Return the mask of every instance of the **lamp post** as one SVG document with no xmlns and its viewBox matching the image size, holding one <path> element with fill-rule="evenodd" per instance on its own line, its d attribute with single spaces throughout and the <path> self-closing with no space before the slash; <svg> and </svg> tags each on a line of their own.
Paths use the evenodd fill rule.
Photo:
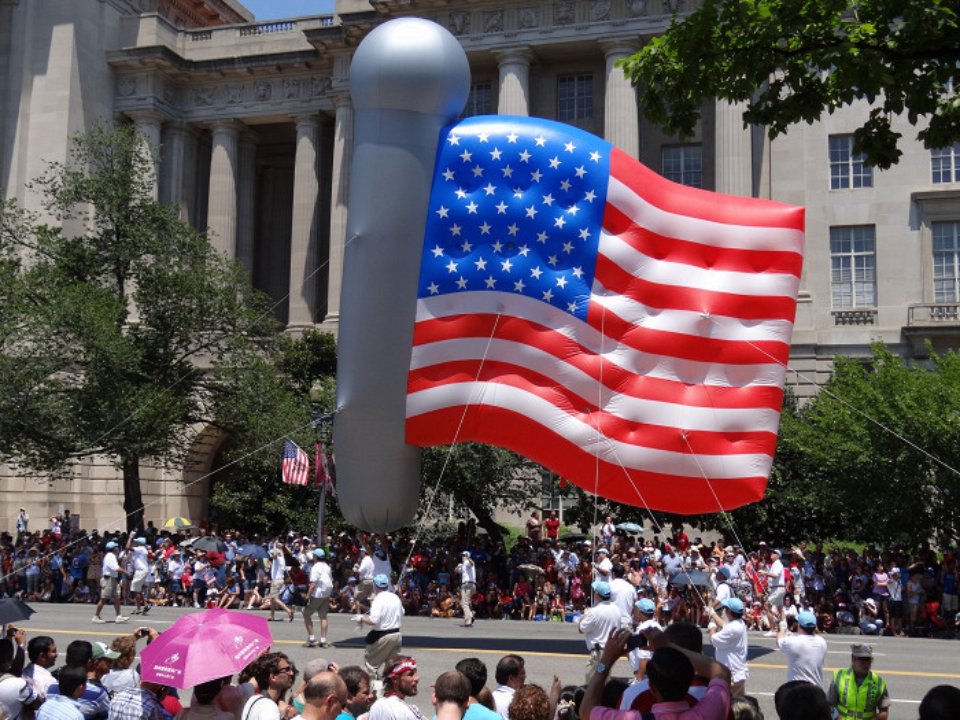
<svg viewBox="0 0 960 720">
<path fill-rule="evenodd" d="M 315 468 L 315 477 L 319 470 L 319 463 L 326 460 L 323 456 L 325 452 L 322 441 L 322 434 L 325 428 L 329 427 L 332 422 L 333 414 L 321 415 L 320 406 L 324 399 L 324 389 L 320 380 L 314 380 L 309 391 L 309 397 L 311 409 L 311 418 L 315 436 L 314 456 Z M 326 493 L 328 478 L 324 478 L 320 487 L 318 508 L 317 531 L 317 548 L 323 547 L 323 531 Z"/>
</svg>

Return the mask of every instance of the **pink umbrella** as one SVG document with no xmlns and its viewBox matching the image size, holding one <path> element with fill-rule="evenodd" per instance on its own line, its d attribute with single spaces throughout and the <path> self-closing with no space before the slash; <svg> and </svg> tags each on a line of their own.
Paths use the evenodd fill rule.
<svg viewBox="0 0 960 720">
<path fill-rule="evenodd" d="M 264 617 L 221 609 L 211 609 L 181 617 L 141 652 L 141 679 L 182 689 L 238 672 L 268 649 L 272 641 L 267 621 Z"/>
</svg>

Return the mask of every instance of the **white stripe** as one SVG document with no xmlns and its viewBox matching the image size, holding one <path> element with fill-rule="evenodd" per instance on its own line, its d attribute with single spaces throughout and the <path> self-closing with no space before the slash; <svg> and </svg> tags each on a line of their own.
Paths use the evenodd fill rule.
<svg viewBox="0 0 960 720">
<path fill-rule="evenodd" d="M 611 176 L 608 185 L 607 202 L 629 218 L 635 223 L 660 235 L 717 247 L 767 251 L 790 251 L 803 254 L 804 232 L 797 229 L 728 224 L 676 214 L 661 209 L 646 201 L 623 183 Z"/>
<path fill-rule="evenodd" d="M 648 472 L 669 474 L 692 478 L 733 479 L 768 475 L 773 458 L 765 454 L 694 455 L 642 447 L 603 437 L 598 440 L 596 427 L 562 411 L 544 399 L 516 388 L 495 383 L 468 382 L 441 386 L 410 394 L 407 399 L 407 418 L 436 410 L 462 406 L 466 404 L 492 406 L 516 412 L 545 427 L 592 455 L 596 454 L 606 462 Z"/>
<path fill-rule="evenodd" d="M 482 360 L 517 364 L 547 377 L 557 386 L 565 387 L 580 396 L 586 404 L 593 406 L 597 403 L 600 386 L 597 379 L 550 354 L 526 344 L 496 339 L 491 341 L 486 338 L 469 338 L 443 341 L 417 346 L 412 351 L 411 370 L 462 360 Z M 604 388 L 600 399 L 602 410 L 630 422 L 713 432 L 745 432 L 762 431 L 776 433 L 779 425 L 779 412 L 763 408 L 737 409 L 704 407 L 637 398 L 629 395 L 619 393 L 614 389 Z M 566 412 L 581 413 L 583 408 L 567 407 Z M 683 396 L 678 392 L 678 401 Z"/>
<path fill-rule="evenodd" d="M 789 345 L 794 324 L 786 320 L 773 319 L 752 321 L 684 310 L 651 308 L 615 291 L 608 290 L 595 280 L 593 285 L 591 302 L 606 308 L 627 322 L 649 329 L 677 333 L 716 340 L 746 342 L 779 342 Z"/>
<path fill-rule="evenodd" d="M 741 387 L 756 385 L 783 387 L 787 368 L 775 362 L 751 365 L 728 365 L 681 359 L 662 354 L 643 353 L 604 336 L 590 325 L 558 309 L 538 300 L 517 294 L 481 291 L 457 293 L 418 300 L 416 322 L 463 314 L 493 314 L 514 315 L 551 329 L 584 347 L 587 353 L 603 355 L 604 360 L 635 374 L 690 384 L 699 384 L 718 387 Z"/>
<path fill-rule="evenodd" d="M 654 283 L 693 289 L 762 297 L 783 297 L 796 298 L 800 280 L 797 276 L 781 273 L 755 273 L 708 269 L 686 264 L 652 258 L 638 251 L 618 237 L 603 230 L 600 236 L 598 253 L 608 258 L 630 275 Z"/>
</svg>

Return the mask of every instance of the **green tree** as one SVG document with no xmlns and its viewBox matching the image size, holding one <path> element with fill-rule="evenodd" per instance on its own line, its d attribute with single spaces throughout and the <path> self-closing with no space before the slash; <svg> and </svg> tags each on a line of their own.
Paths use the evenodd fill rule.
<svg viewBox="0 0 960 720">
<path fill-rule="evenodd" d="M 295 487 L 281 484 L 280 467 L 283 439 L 288 436 L 312 457 L 316 436 L 311 417 L 310 389 L 317 380 L 323 392 L 316 409 L 323 415 L 332 412 L 335 402 L 336 346 L 332 335 L 308 329 L 300 338 L 278 334 L 263 352 L 256 349 L 246 356 L 234 355 L 218 365 L 218 375 L 222 380 L 214 390 L 211 405 L 213 421 L 228 437 L 221 456 L 228 468 L 215 474 L 211 506 L 221 526 L 237 528 L 249 532 L 261 532 L 284 527 L 312 535 L 317 523 L 318 490 L 313 487 Z M 325 526 L 336 527 L 343 523 L 334 498 L 326 502 Z M 325 442 L 330 442 L 330 426 L 322 425 L 317 428 Z"/>
<path fill-rule="evenodd" d="M 704 0 L 701 6 L 681 21 L 673 21 L 667 31 L 624 62 L 625 73 L 640 87 L 639 104 L 647 117 L 673 134 L 692 135 L 705 100 L 716 99 L 747 103 L 744 122 L 766 126 L 772 139 L 798 122 L 812 122 L 860 99 L 874 104 L 865 123 L 855 131 L 854 151 L 865 153 L 868 163 L 885 169 L 898 161 L 900 134 L 891 128 L 891 116 L 903 114 L 913 125 L 926 124 L 917 134 L 928 148 L 946 147 L 960 140 L 960 77 L 960 32 L 957 0 Z"/>
<path fill-rule="evenodd" d="M 19 427 L 5 427 L 2 451 L 6 457 L 41 470 L 64 469 L 71 460 L 98 455 L 109 457 L 122 472 L 128 528 L 140 526 L 143 512 L 140 478 L 140 461 L 179 464 L 191 442 L 195 423 L 204 421 L 216 364 L 236 353 L 248 357 L 250 345 L 276 331 L 272 317 L 258 304 L 241 268 L 217 255 L 206 238 L 178 219 L 175 208 L 163 206 L 153 199 L 155 163 L 133 128 L 98 126 L 88 134 L 75 136 L 67 163 L 54 163 L 32 187 L 43 197 L 49 225 L 7 204 L 3 209 L 5 271 L 11 311 L 2 317 L 2 367 L 19 369 L 1 377 L 3 402 L 21 403 Z"/>
<path fill-rule="evenodd" d="M 494 520 L 497 509 L 522 512 L 534 506 L 538 507 L 541 493 L 541 470 L 536 464 L 510 451 L 490 445 L 469 442 L 450 446 L 440 446 L 424 449 L 421 470 L 421 518 L 431 520 L 423 515 L 429 505 L 434 517 L 447 508 L 451 497 L 456 512 L 469 511 L 494 542 L 503 543 L 505 529 Z M 438 488 L 437 497 L 433 497 L 434 488 Z"/>
</svg>

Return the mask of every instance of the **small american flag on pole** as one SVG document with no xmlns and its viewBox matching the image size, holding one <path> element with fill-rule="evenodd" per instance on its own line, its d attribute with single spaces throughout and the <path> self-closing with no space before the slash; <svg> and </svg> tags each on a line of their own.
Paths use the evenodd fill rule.
<svg viewBox="0 0 960 720">
<path fill-rule="evenodd" d="M 284 483 L 296 485 L 307 485 L 309 477 L 310 469 L 309 459 L 306 453 L 295 443 L 288 439 L 284 443 L 284 448 L 282 464 L 282 479 Z"/>
<path fill-rule="evenodd" d="M 469 117 L 441 133 L 423 252 L 407 403 L 406 441 L 422 447 L 472 439 L 515 450 L 589 491 L 620 502 L 680 513 L 710 512 L 742 505 L 762 497 L 774 454 L 802 262 L 804 209 L 769 201 L 720 195 L 669 182 L 604 141 L 575 128 L 539 118 Z"/>
</svg>

